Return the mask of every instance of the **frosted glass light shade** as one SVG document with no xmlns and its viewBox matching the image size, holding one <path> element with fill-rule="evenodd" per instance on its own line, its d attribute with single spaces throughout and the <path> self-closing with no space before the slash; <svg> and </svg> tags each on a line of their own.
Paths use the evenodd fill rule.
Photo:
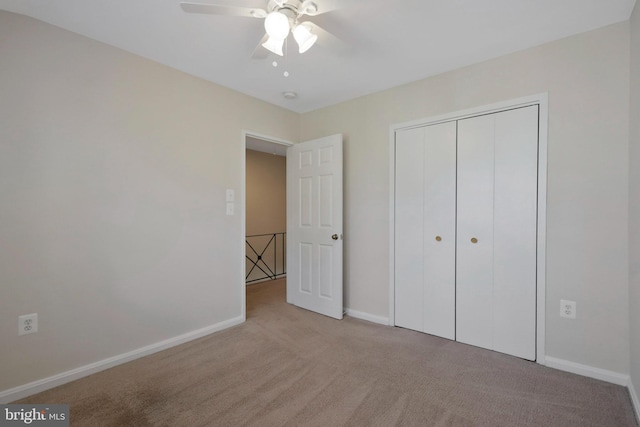
<svg viewBox="0 0 640 427">
<path fill-rule="evenodd" d="M 299 47 L 299 52 L 303 53 L 310 49 L 319 37 L 311 32 L 310 27 L 307 23 L 302 23 L 296 27 L 293 31 L 293 35 Z"/>
<path fill-rule="evenodd" d="M 270 36 L 265 43 L 261 45 L 270 51 L 280 56 L 283 56 L 283 51 L 284 39 L 279 39 L 275 38 L 272 36 Z"/>
<path fill-rule="evenodd" d="M 288 35 L 290 30 L 289 21 L 286 15 L 280 12 L 275 11 L 270 13 L 266 18 L 264 23 L 265 29 L 268 35 L 272 38 L 284 40 Z"/>
</svg>

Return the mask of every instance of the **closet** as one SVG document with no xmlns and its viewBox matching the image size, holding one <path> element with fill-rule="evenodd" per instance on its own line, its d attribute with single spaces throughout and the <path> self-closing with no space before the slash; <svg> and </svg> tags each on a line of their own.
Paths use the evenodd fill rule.
<svg viewBox="0 0 640 427">
<path fill-rule="evenodd" d="M 395 226 L 394 307 L 396 325 L 531 360 L 536 358 L 537 189 L 538 183 L 538 104 L 424 126 L 397 130 L 395 134 Z"/>
</svg>

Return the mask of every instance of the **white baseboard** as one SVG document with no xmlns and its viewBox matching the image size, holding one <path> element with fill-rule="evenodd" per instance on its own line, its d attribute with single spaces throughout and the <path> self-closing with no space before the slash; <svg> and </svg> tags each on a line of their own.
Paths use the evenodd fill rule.
<svg viewBox="0 0 640 427">
<path fill-rule="evenodd" d="M 354 310 L 345 307 L 345 312 L 348 316 L 363 320 L 379 324 L 385 325 L 389 325 L 389 319 L 385 317 L 378 316 L 367 313 Z"/>
<path fill-rule="evenodd" d="M 632 403 L 634 407 L 637 420 L 640 421 L 640 400 L 635 388 L 631 380 L 629 380 L 628 387 Z"/>
<path fill-rule="evenodd" d="M 244 319 L 241 316 L 200 329 L 193 331 L 153 344 L 122 354 L 49 377 L 16 387 L 8 390 L 0 391 L 0 404 L 5 404 L 61 385 L 87 376 L 136 359 L 179 345 L 228 328 L 243 323 Z"/>
<path fill-rule="evenodd" d="M 549 367 L 576 374 L 604 381 L 623 386 L 628 386 L 630 382 L 630 376 L 628 375 L 585 365 L 552 357 L 546 356 L 545 359 L 545 365 Z"/>
</svg>

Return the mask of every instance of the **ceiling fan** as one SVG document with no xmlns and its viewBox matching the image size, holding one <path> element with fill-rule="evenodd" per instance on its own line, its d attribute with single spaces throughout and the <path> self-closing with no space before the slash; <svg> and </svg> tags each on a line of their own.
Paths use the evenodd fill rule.
<svg viewBox="0 0 640 427">
<path fill-rule="evenodd" d="M 335 9 L 335 1 L 327 0 L 322 0 L 320 8 L 315 0 L 268 0 L 265 9 L 248 7 L 185 2 L 180 3 L 181 8 L 188 13 L 210 14 L 245 17 L 263 19 L 266 32 L 253 54 L 254 58 L 266 56 L 267 52 L 259 48 L 260 46 L 280 56 L 284 56 L 283 49 L 284 43 L 290 32 L 297 43 L 299 52 L 304 53 L 314 45 L 320 34 L 324 38 L 338 39 L 311 21 L 300 21 L 305 16 L 315 16 Z"/>
</svg>

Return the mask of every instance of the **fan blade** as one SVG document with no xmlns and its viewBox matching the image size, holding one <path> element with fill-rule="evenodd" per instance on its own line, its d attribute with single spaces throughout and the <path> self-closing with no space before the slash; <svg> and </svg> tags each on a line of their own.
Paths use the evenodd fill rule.
<svg viewBox="0 0 640 427">
<path fill-rule="evenodd" d="M 251 59 L 263 59 L 267 57 L 269 53 L 267 49 L 262 46 L 263 42 L 264 44 L 268 38 L 268 34 L 265 33 L 265 34 L 257 45 L 252 54 Z"/>
<path fill-rule="evenodd" d="M 349 47 L 346 43 L 336 36 L 318 25 L 310 21 L 305 21 L 311 28 L 311 32 L 319 36 L 317 41 L 318 45 L 325 47 L 339 53 L 347 51 Z"/>
<path fill-rule="evenodd" d="M 236 16 L 258 18 L 262 18 L 266 17 L 267 13 L 265 10 L 257 8 L 242 7 L 221 5 L 185 2 L 181 2 L 180 5 L 183 11 L 189 13 L 208 14 L 212 14 L 230 16 Z"/>
</svg>

